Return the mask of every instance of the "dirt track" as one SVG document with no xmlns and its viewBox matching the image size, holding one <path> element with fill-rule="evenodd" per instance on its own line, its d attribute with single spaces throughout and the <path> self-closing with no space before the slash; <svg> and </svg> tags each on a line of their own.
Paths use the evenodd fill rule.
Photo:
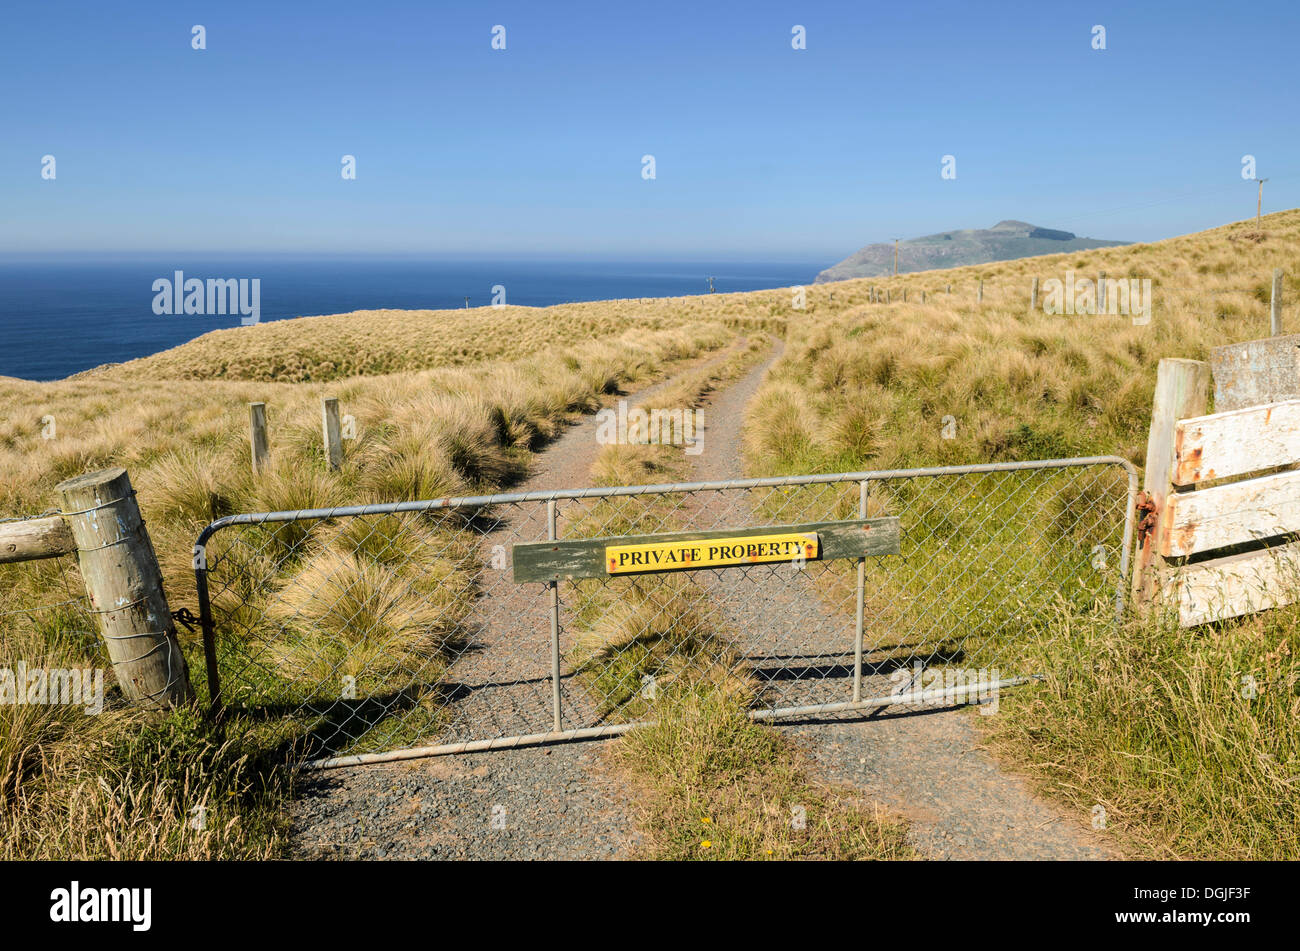
<svg viewBox="0 0 1300 951">
<path fill-rule="evenodd" d="M 637 839 L 623 804 L 630 794 L 602 765 L 602 743 L 574 743 L 422 760 L 333 771 L 311 781 L 296 807 L 294 850 L 298 857 L 473 858 L 606 858 L 626 855 Z M 1023 781 L 1004 772 L 982 747 L 969 710 L 894 707 L 868 716 L 782 725 L 804 748 L 820 779 L 868 794 L 911 821 L 911 843 L 928 859 L 1092 859 L 1113 857 L 1083 823 L 1035 797 Z M 492 732 L 535 732 L 537 711 L 548 709 L 545 606 L 535 594 L 518 593 L 478 609 L 481 648 L 453 666 L 452 677 L 470 685 L 492 684 L 495 695 L 471 688 L 462 713 L 475 719 L 520 711 L 519 722 L 495 722 Z M 743 478 L 740 438 L 745 409 L 780 349 L 733 385 L 712 394 L 704 405 L 704 452 L 691 458 L 696 480 Z M 586 485 L 597 450 L 594 418 L 587 417 L 547 449 L 521 491 Z M 754 596 L 752 579 L 742 583 L 737 572 L 717 572 L 710 593 L 737 630 L 750 632 L 745 640 L 764 636 L 773 597 L 791 599 L 792 594 Z M 694 524 L 733 523 L 738 516 L 735 500 L 705 494 L 689 503 Z M 809 646 L 788 630 L 778 640 L 740 644 L 751 656 L 778 656 Z M 842 648 L 844 627 L 853 623 L 837 607 L 822 605 L 824 635 Z M 570 679 L 565 687 L 566 728 L 588 716 L 580 689 Z M 509 531 L 541 539 L 544 531 L 535 509 L 510 516 Z M 492 644 L 511 644 L 524 631 L 539 642 L 527 650 L 529 669 L 521 673 L 519 656 Z M 817 612 L 817 591 L 801 592 L 801 610 Z M 839 690 L 844 684 L 828 678 L 815 686 L 829 692 Z M 636 394 L 634 403 L 652 394 L 653 387 Z"/>
</svg>

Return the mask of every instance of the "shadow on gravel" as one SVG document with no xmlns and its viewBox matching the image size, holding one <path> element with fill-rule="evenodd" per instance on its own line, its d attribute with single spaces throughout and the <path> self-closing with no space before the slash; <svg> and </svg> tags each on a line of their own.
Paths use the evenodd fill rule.
<svg viewBox="0 0 1300 951">
<path fill-rule="evenodd" d="M 844 657 L 842 653 L 831 654 L 770 656 L 745 658 L 752 663 L 748 671 L 763 681 L 797 681 L 807 679 L 839 679 L 852 678 L 855 666 L 837 659 Z M 957 650 L 945 653 L 931 652 L 922 657 L 915 654 L 902 657 L 894 657 L 875 662 L 863 662 L 863 676 L 884 675 L 899 670 L 910 670 L 916 662 L 927 664 L 959 662 L 965 658 L 965 651 Z M 780 667 L 760 666 L 760 661 L 782 661 Z M 814 663 L 832 658 L 836 661 L 832 663 Z M 793 661 L 806 661 L 796 667 Z"/>
</svg>

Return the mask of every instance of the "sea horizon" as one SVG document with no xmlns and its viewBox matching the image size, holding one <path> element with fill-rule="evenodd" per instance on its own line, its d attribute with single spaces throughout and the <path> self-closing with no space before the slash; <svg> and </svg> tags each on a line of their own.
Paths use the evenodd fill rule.
<svg viewBox="0 0 1300 951">
<path fill-rule="evenodd" d="M 167 350 L 214 330 L 241 326 L 241 315 L 155 313 L 156 308 L 171 309 L 155 288 L 155 281 L 173 282 L 177 271 L 186 279 L 256 282 L 258 322 L 368 310 L 452 310 L 504 301 L 508 305 L 543 307 L 569 302 L 686 296 L 709 293 L 709 277 L 718 293 L 750 291 L 812 283 L 818 271 L 827 266 L 825 258 L 795 257 L 767 261 L 720 257 L 688 260 L 551 257 L 426 256 L 417 254 L 193 252 L 189 253 L 91 252 L 62 254 L 0 253 L 0 375 L 35 381 L 55 381 L 104 364 L 121 363 Z"/>
</svg>

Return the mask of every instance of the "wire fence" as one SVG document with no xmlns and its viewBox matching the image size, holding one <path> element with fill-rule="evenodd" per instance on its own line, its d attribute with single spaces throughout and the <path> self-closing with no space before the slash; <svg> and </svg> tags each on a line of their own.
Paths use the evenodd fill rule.
<svg viewBox="0 0 1300 951">
<path fill-rule="evenodd" d="M 917 675 L 926 670 L 979 671 L 986 681 L 1011 683 L 1030 674 L 1019 646 L 1025 628 L 1059 611 L 1122 610 L 1137 474 L 1124 459 L 1101 458 L 726 482 L 548 492 L 229 516 L 206 528 L 194 549 L 209 701 L 224 711 L 238 711 L 291 747 L 297 757 L 326 765 L 433 752 L 451 752 L 617 733 L 650 718 L 663 698 L 705 682 L 740 695 L 757 718 L 846 715 L 916 696 Z M 565 578 L 553 583 L 516 581 L 515 546 L 552 540 L 599 540 L 684 531 L 715 533 L 879 517 L 899 518 L 900 553 L 852 559 L 805 559 L 654 574 Z"/>
<path fill-rule="evenodd" d="M 70 649 L 77 653 L 94 655 L 100 651 L 95 619 L 81 580 L 75 553 L 40 560 L 0 565 L 0 645 L 7 654 L 32 655 L 33 660 L 51 650 Z M 46 518 L 59 512 L 52 510 L 41 514 L 0 517 L 0 525 Z"/>
</svg>

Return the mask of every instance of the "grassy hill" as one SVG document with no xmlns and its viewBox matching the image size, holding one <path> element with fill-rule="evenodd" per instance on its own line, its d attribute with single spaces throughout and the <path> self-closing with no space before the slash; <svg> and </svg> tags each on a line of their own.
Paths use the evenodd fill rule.
<svg viewBox="0 0 1300 951">
<path fill-rule="evenodd" d="M 129 468 L 161 562 L 172 607 L 194 604 L 189 549 L 201 525 L 227 512 L 429 497 L 509 486 L 571 414 L 591 411 L 621 388 L 662 376 L 757 329 L 786 336 L 786 349 L 746 420 L 748 465 L 753 475 L 1110 453 L 1142 462 L 1157 361 L 1164 356 L 1204 358 L 1212 346 L 1265 335 L 1271 270 L 1286 269 L 1285 300 L 1300 301 L 1300 209 L 1266 216 L 1261 236 L 1249 221 L 1165 241 L 808 287 L 803 309 L 789 290 L 650 300 L 435 312 L 376 311 L 278 322 L 212 333 L 164 353 L 47 384 L 0 378 L 0 516 L 31 515 L 51 507 L 53 485 L 70 475 L 115 464 Z M 1105 800 L 1124 818 L 1133 849 L 1155 855 L 1297 855 L 1299 765 L 1294 685 L 1262 694 L 1256 706 L 1235 705 L 1230 684 L 1244 669 L 1285 684 L 1300 648 L 1293 612 L 1280 611 L 1209 633 L 1077 624 L 1042 648 L 1044 667 L 1099 656 L 1110 660 L 1070 688 L 1054 682 L 996 721 L 998 743 L 1059 796 L 1083 810 Z M 141 733 L 128 712 L 78 719 L 51 707 L 4 707 L 0 717 L 0 855 L 260 856 L 281 848 L 283 786 L 229 739 L 183 717 Z M 42 658 L 49 667 L 102 663 L 97 645 L 71 633 L 74 620 L 56 607 L 28 614 L 32 605 L 55 605 L 80 588 L 74 567 L 66 560 L 0 566 L 0 667 Z M 1069 271 L 1152 280 L 1154 317 L 1143 327 L 1123 317 L 1047 315 L 1027 307 L 1031 277 L 1064 279 Z M 319 398 L 336 395 L 360 431 L 343 472 L 331 472 L 320 455 Z M 273 469 L 255 482 L 248 474 L 247 402 L 269 404 Z M 221 799 L 207 839 L 190 831 L 182 791 L 205 782 Z M 891 289 L 893 304 L 870 303 L 872 286 Z M 123 802 L 138 803 L 137 822 L 119 822 Z M 1300 329 L 1300 307 L 1284 309 L 1287 328 Z M 956 439 L 940 436 L 944 416 L 956 418 Z"/>
<path fill-rule="evenodd" d="M 1206 359 L 1214 346 L 1268 336 L 1271 270 L 1285 269 L 1283 329 L 1300 332 L 1300 210 L 1268 215 L 1259 235 L 1252 220 L 1160 242 L 911 275 L 886 282 L 863 280 L 823 285 L 809 314 L 789 321 L 786 352 L 752 406 L 746 430 L 752 472 L 840 471 L 1113 453 L 1143 465 L 1157 365 L 1161 357 Z M 1091 618 L 1064 609 L 1017 632 L 1017 652 L 1048 675 L 1043 686 L 1006 698 L 1000 716 L 977 718 L 996 750 L 1080 818 L 1104 816 L 1112 839 L 1129 854 L 1165 858 L 1296 858 L 1300 853 L 1300 610 L 1293 606 L 1210 627 L 1182 631 L 1162 617 L 1134 618 L 1117 627 L 1101 606 Z M 1151 279 L 1154 307 L 1149 325 L 1119 316 L 1055 316 L 1028 310 L 1031 278 L 1064 280 L 1070 268 L 1080 277 Z M 891 290 L 894 304 L 867 303 L 872 285 Z M 943 439 L 943 417 L 955 419 L 955 438 Z M 1269 686 L 1243 694 L 1243 678 Z"/>
</svg>

